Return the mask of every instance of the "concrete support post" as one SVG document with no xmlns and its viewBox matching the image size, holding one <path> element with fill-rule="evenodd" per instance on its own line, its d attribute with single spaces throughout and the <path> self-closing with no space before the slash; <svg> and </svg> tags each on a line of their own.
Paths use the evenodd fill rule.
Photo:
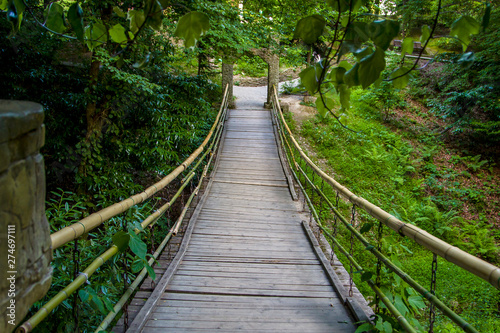
<svg viewBox="0 0 500 333">
<path fill-rule="evenodd" d="M 42 298 L 50 287 L 52 276 L 52 269 L 50 265 L 52 254 L 49 226 L 45 214 L 45 175 L 43 158 L 39 152 L 44 143 L 43 109 L 41 105 L 30 102 L 0 100 L 0 332 L 12 332 L 25 316 L 32 304 Z"/>
<path fill-rule="evenodd" d="M 229 103 L 229 108 L 234 108 L 235 104 L 233 98 L 233 63 L 226 60 L 223 60 L 222 67 L 222 83 L 223 91 L 228 83 L 229 87 L 229 91 L 228 93 Z"/>
<path fill-rule="evenodd" d="M 273 86 L 276 86 L 276 89 L 278 89 L 279 81 L 279 58 L 278 54 L 270 53 L 266 59 L 268 63 L 268 88 L 267 101 L 265 107 L 267 108 L 271 108 L 271 97 L 273 93 Z"/>
</svg>

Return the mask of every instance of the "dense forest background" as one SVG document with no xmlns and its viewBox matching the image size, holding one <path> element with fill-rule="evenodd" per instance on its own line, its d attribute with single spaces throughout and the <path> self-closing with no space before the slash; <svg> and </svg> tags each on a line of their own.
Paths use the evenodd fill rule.
<svg viewBox="0 0 500 333">
<path fill-rule="evenodd" d="M 315 67 L 315 55 L 328 59 L 331 38 L 336 38 L 336 25 L 328 26 L 311 42 L 305 43 L 296 28 L 299 19 L 319 14 L 334 22 L 344 10 L 329 1 L 179 1 L 172 3 L 161 1 L 162 15 L 143 15 L 150 2 L 93 0 L 80 2 L 81 15 L 72 1 L 49 2 L 26 1 L 21 14 L 22 1 L 0 1 L 8 19 L 0 19 L 0 98 L 34 101 L 43 104 L 45 112 L 46 142 L 42 152 L 45 158 L 47 182 L 47 212 L 53 232 L 101 208 L 138 192 L 167 174 L 187 157 L 202 141 L 213 122 L 222 92 L 220 75 L 222 63 L 235 63 L 236 73 L 246 77 L 266 75 L 267 64 L 252 54 L 251 50 L 266 47 L 279 54 L 282 72 Z M 466 1 L 462 2 L 421 0 L 397 1 L 355 1 L 363 5 L 360 21 L 394 17 L 402 23 L 393 39 L 412 38 L 425 44 L 426 26 L 434 29 L 423 56 L 434 58 L 431 62 L 420 60 L 408 80 L 408 85 L 388 80 L 374 83 L 367 89 L 350 87 L 348 103 L 340 91 L 325 105 L 304 103 L 314 114 L 302 120 L 289 115 L 290 123 L 308 146 L 311 153 L 347 187 L 402 219 L 409 221 L 455 245 L 494 264 L 499 265 L 500 219 L 500 99 L 500 16 L 494 4 Z M 463 315 L 483 332 L 500 331 L 500 297 L 497 291 L 466 275 L 457 276 L 443 261 L 444 279 L 455 280 L 439 291 L 453 303 L 454 310 Z M 82 331 L 89 331 L 98 324 L 122 289 L 118 284 L 133 277 L 133 272 L 125 271 L 120 259 L 116 259 L 99 277 L 79 293 L 78 310 L 87 321 L 79 326 Z M 136 208 L 129 214 L 79 240 L 82 267 L 105 248 L 97 239 L 110 243 L 113 233 L 128 222 L 139 220 L 169 195 L 169 189 L 159 197 Z M 175 37 L 178 19 L 193 11 L 206 13 L 211 28 L 195 38 L 197 47 Z M 71 244 L 54 252 L 55 284 L 62 286 L 73 278 Z M 39 331 L 73 332 L 78 324 L 63 319 L 73 312 L 76 303 L 67 300 L 54 315 L 59 318 L 43 324 Z M 386 51 L 382 76 L 387 79 L 399 68 L 410 68 L 416 60 L 412 58 L 401 59 L 401 50 L 390 45 Z M 393 252 L 413 271 L 426 260 L 422 251 L 410 247 L 411 254 L 402 248 Z M 471 39 L 465 44 L 450 33 L 451 26 L 462 16 L 472 17 L 481 26 L 462 28 L 461 39 Z M 285 86 L 281 93 L 308 94 L 321 98 L 321 88 L 312 94 L 306 82 L 305 87 Z M 352 65 L 367 55 L 356 52 L 338 56 Z M 447 320 L 439 319 L 438 331 L 451 332 L 455 330 Z M 163 231 L 167 230 L 174 217 L 163 217 Z M 93 28 L 79 32 L 78 20 Z M 60 19 L 70 7 L 76 14 Z M 425 313 L 414 317 L 425 323 Z M 442 7 L 436 20 L 438 2 Z M 427 273 L 422 273 L 422 280 L 428 281 Z M 83 42 L 83 35 L 92 41 Z"/>
</svg>

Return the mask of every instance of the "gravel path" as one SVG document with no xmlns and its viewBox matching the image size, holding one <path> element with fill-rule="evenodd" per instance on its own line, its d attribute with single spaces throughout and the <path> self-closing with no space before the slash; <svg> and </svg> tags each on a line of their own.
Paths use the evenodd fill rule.
<svg viewBox="0 0 500 333">
<path fill-rule="evenodd" d="M 263 106 L 267 99 L 267 86 L 251 87 L 233 86 L 233 94 L 236 98 L 235 104 L 237 109 L 259 109 L 263 108 Z M 298 84 L 298 79 L 292 81 L 280 82 L 279 87 L 286 83 L 288 84 L 292 83 L 294 84 Z"/>
</svg>

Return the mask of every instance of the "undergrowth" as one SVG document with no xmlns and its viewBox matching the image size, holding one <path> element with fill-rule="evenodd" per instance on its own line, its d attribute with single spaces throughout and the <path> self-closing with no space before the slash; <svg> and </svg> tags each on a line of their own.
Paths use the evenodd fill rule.
<svg viewBox="0 0 500 333">
<path fill-rule="evenodd" d="M 413 108 L 403 93 L 395 92 L 388 94 L 382 87 L 366 91 L 356 90 L 352 95 L 353 107 L 340 119 L 354 131 L 344 130 L 335 119 L 317 116 L 300 124 L 292 124 L 298 134 L 304 138 L 306 144 L 315 156 L 334 178 L 353 192 L 387 211 L 405 222 L 412 223 L 445 241 L 498 266 L 500 233 L 498 229 L 498 181 L 494 162 L 479 155 L 467 154 L 447 145 L 429 128 L 411 132 L 407 125 L 402 126 L 395 115 L 397 110 L 407 110 Z M 448 262 L 439 258 L 437 277 L 437 295 L 456 312 L 481 332 L 500 331 L 499 294 L 497 290 L 484 281 Z M 432 255 L 419 245 L 384 228 L 382 247 L 386 254 L 411 276 L 426 288 L 429 288 L 430 280 Z M 399 280 L 387 272 L 382 284 L 391 287 L 387 290 L 392 297 L 402 297 L 407 300 L 412 296 Z M 357 211 L 357 217 L 361 230 L 365 224 L 366 238 L 376 241 L 376 222 L 365 213 Z M 461 331 L 442 315 L 438 315 L 435 332 L 448 332 Z M 365 295 L 373 294 L 359 274 L 353 274 L 357 285 Z M 367 256 L 357 256 L 362 266 L 374 271 L 375 260 Z M 343 245 L 349 249 L 350 234 L 338 227 L 338 237 Z M 414 315 L 425 327 L 428 316 L 426 310 Z M 344 204 L 343 213 L 349 221 L 351 212 L 349 206 Z M 354 245 L 354 253 L 366 253 L 364 246 Z M 411 311 L 411 304 L 406 300 L 403 309 Z M 326 215 L 327 220 L 333 221 L 332 216 Z"/>
</svg>

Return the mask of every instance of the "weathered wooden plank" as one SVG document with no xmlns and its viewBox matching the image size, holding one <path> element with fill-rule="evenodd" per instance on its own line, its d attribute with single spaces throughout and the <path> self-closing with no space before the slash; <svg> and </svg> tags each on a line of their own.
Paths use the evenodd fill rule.
<svg viewBox="0 0 500 333">
<path fill-rule="evenodd" d="M 258 236 L 251 236 L 247 235 L 245 236 L 229 235 L 207 234 L 198 233 L 193 235 L 193 241 L 203 241 L 212 243 L 216 242 L 237 243 L 245 242 L 248 243 L 259 243 L 265 245 L 277 242 L 285 243 L 289 245 L 302 246 L 308 246 L 308 243 L 302 239 L 298 238 L 293 240 L 277 236 L 273 237 L 270 235 L 266 235 L 266 237 Z"/>
<path fill-rule="evenodd" d="M 268 274 L 264 277 L 258 277 L 251 275 L 246 277 L 236 276 L 228 276 L 222 279 L 218 276 L 185 275 L 176 274 L 170 283 L 178 285 L 212 286 L 229 287 L 234 287 L 235 285 L 239 285 L 255 287 L 257 286 L 261 288 L 268 285 L 282 289 L 291 290 L 304 290 L 313 287 L 314 290 L 331 290 L 331 286 L 328 280 L 322 279 L 315 280 L 306 275 L 298 275 L 285 277 L 276 275 L 272 276 Z M 327 286 L 329 288 L 319 288 Z"/>
<path fill-rule="evenodd" d="M 305 327 L 294 325 L 291 327 L 283 327 L 282 329 L 275 327 L 268 327 L 262 324 L 257 330 L 253 328 L 238 328 L 238 332 L 244 333 L 246 332 L 250 333 L 259 332 L 276 332 L 299 333 L 309 332 L 322 333 L 332 333 L 331 328 L 326 327 L 321 329 L 317 328 L 312 331 Z M 205 332 L 230 333 L 234 333 L 235 329 L 233 328 L 226 329 L 218 328 L 211 328 L 203 327 L 199 328 L 191 327 L 170 327 L 166 328 L 162 327 L 146 327 L 143 332 L 148 333 L 165 333 L 166 329 L 174 331 L 177 333 L 192 332 Z M 347 332 L 353 332 L 353 330 L 349 330 L 345 331 L 335 331 L 340 333 Z"/>
<path fill-rule="evenodd" d="M 277 186 L 281 187 L 288 188 L 287 183 L 284 181 L 265 181 L 263 180 L 258 182 L 242 181 L 229 181 L 217 179 L 214 179 L 214 181 L 222 183 L 233 184 L 257 185 L 264 186 Z"/>
<path fill-rule="evenodd" d="M 213 287 L 195 286 L 173 285 L 168 285 L 165 291 L 200 293 L 215 294 L 226 294 L 239 295 L 243 297 L 249 296 L 259 296 L 298 297 L 330 297 L 334 291 L 330 289 L 331 290 L 317 291 L 313 291 L 303 288 L 307 290 L 293 290 L 277 289 L 270 285 L 263 289 L 255 288 L 249 288 L 243 289 L 242 286 L 223 288 L 225 287 Z"/>
<path fill-rule="evenodd" d="M 158 307 L 192 307 L 196 306 L 212 308 L 245 308 L 254 307 L 257 303 L 260 308 L 289 309 L 300 308 L 323 309 L 338 306 L 336 303 L 339 299 L 335 298 L 314 298 L 288 297 L 284 298 L 278 297 L 263 297 L 253 296 L 243 297 L 231 295 L 215 295 L 205 294 L 175 293 L 165 293 L 158 303 Z"/>
<path fill-rule="evenodd" d="M 287 298 L 268 296 L 254 296 L 242 297 L 235 295 L 220 294 L 220 295 L 215 294 L 191 293 L 177 293 L 173 292 L 171 293 L 164 293 L 161 298 L 161 301 L 157 304 L 163 304 L 170 301 L 189 301 L 199 303 L 220 303 L 230 303 L 253 304 L 262 304 L 262 306 L 289 306 L 293 307 L 302 306 L 306 304 L 311 304 L 319 306 L 323 305 L 326 306 L 333 306 L 334 302 L 331 301 L 338 299 L 335 297 L 310 297 L 306 298 L 298 297 L 287 297 Z"/>
<path fill-rule="evenodd" d="M 176 273 L 177 276 L 193 276 L 216 277 L 241 278 L 246 278 L 250 277 L 258 279 L 272 277 L 273 279 L 277 276 L 283 279 L 288 279 L 292 281 L 297 278 L 302 278 L 307 275 L 307 279 L 313 280 L 317 279 L 321 281 L 324 280 L 325 276 L 322 270 L 312 271 L 314 270 L 308 270 L 306 275 L 304 271 L 280 270 L 282 271 L 272 270 L 244 270 L 240 271 L 236 269 L 222 270 L 212 270 L 202 269 L 196 270 L 191 267 L 187 267 L 190 269 L 182 269 L 182 266 Z"/>
<path fill-rule="evenodd" d="M 309 324 L 317 322 L 320 317 L 324 323 L 332 326 L 332 328 L 339 324 L 335 318 L 339 316 L 340 312 L 333 309 L 328 310 L 308 309 L 271 309 L 261 308 L 259 312 L 252 311 L 248 311 L 249 309 L 191 308 L 179 308 L 174 309 L 162 307 L 152 314 L 152 320 L 181 320 L 179 321 L 191 320 L 194 316 L 196 321 L 208 320 L 212 322 L 239 322 L 256 321 L 262 323 L 307 323 Z"/>
<path fill-rule="evenodd" d="M 230 251 L 225 249 L 219 250 L 209 251 L 197 249 L 191 249 L 186 253 L 186 257 L 193 256 L 199 258 L 211 258 L 215 260 L 220 258 L 233 259 L 241 258 L 242 260 L 249 259 L 266 259 L 270 258 L 274 259 L 299 260 L 314 260 L 315 256 L 307 252 L 298 252 L 272 251 L 272 255 L 269 255 L 269 251 L 264 251 L 232 250 Z"/>
<path fill-rule="evenodd" d="M 235 258 L 213 257 L 191 256 L 186 256 L 183 260 L 184 263 L 191 261 L 197 261 L 202 260 L 206 262 L 220 262 L 233 263 L 238 262 L 252 264 L 250 263 L 269 264 L 281 263 L 285 264 L 308 265 L 314 264 L 316 260 L 298 259 L 269 258 Z"/>
</svg>

